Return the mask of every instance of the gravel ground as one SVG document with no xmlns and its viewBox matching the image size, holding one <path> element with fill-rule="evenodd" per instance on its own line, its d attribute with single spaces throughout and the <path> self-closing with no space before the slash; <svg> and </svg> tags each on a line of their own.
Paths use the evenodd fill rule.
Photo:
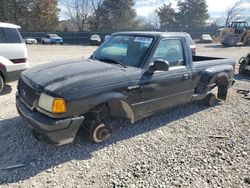
<svg viewBox="0 0 250 188">
<path fill-rule="evenodd" d="M 237 82 L 230 91 L 229 99 L 225 102 L 218 101 L 216 106 L 207 109 L 201 102 L 188 104 L 178 108 L 165 111 L 140 121 L 133 125 L 121 120 L 114 120 L 114 132 L 111 139 L 105 143 L 97 145 L 90 143 L 85 134 L 80 131 L 74 143 L 58 147 L 45 145 L 35 140 L 30 131 L 24 124 L 16 112 L 15 103 L 16 82 L 11 83 L 5 90 L 5 94 L 0 97 L 0 187 L 132 187 L 190 187 L 194 188 L 207 187 L 214 187 L 237 188 L 250 187 L 250 101 L 241 98 L 241 95 L 236 93 L 236 89 L 250 89 L 249 77 L 236 75 Z M 87 57 L 96 48 L 79 46 L 49 46 L 32 45 L 28 47 L 30 65 L 34 66 L 49 61 Z M 207 45 L 197 44 L 198 54 L 221 57 L 232 58 L 236 60 L 250 52 L 250 47 L 223 48 L 217 44 Z"/>
</svg>

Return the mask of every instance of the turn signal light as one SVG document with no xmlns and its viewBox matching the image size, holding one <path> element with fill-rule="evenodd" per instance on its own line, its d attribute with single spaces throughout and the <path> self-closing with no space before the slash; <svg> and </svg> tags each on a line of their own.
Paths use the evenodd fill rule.
<svg viewBox="0 0 250 188">
<path fill-rule="evenodd" d="M 54 99 L 52 107 L 52 112 L 55 113 L 64 113 L 68 110 L 66 110 L 66 105 L 64 99 L 58 98 L 59 99 Z"/>
</svg>

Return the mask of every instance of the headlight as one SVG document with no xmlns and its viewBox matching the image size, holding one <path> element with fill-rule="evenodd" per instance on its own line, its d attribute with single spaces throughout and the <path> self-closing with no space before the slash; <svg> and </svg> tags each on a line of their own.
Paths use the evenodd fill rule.
<svg viewBox="0 0 250 188">
<path fill-rule="evenodd" d="M 66 105 L 64 99 L 60 98 L 54 98 L 50 96 L 45 94 L 41 94 L 38 102 L 38 106 L 43 109 L 49 112 L 56 113 L 62 113 L 66 112 Z"/>
</svg>

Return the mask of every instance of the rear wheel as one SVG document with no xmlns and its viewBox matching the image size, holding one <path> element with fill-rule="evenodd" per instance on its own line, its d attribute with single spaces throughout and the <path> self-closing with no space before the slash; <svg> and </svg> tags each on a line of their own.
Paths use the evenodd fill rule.
<svg viewBox="0 0 250 188">
<path fill-rule="evenodd" d="M 245 45 L 250 46 L 250 38 L 248 38 L 245 44 Z"/>
<path fill-rule="evenodd" d="M 0 95 L 3 90 L 4 86 L 4 81 L 1 75 L 0 76 Z"/>
<path fill-rule="evenodd" d="M 239 67 L 239 74 L 244 74 L 245 72 L 245 65 L 246 61 L 245 57 L 242 57 L 239 61 L 240 66 Z"/>
<path fill-rule="evenodd" d="M 209 107 L 211 107 L 215 105 L 216 100 L 216 96 L 214 94 L 210 93 L 209 93 L 204 100 L 205 105 Z"/>
</svg>

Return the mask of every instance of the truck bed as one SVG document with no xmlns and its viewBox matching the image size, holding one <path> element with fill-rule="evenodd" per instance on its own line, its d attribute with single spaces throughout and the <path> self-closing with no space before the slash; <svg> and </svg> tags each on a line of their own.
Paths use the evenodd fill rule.
<svg viewBox="0 0 250 188">
<path fill-rule="evenodd" d="M 193 56 L 193 62 L 204 61 L 213 60 L 215 60 L 226 59 L 224 58 L 212 57 L 202 56 Z"/>
<path fill-rule="evenodd" d="M 195 69 L 199 68 L 198 69 L 207 67 L 211 67 L 212 65 L 215 66 L 217 65 L 221 67 L 222 66 L 228 65 L 229 66 L 235 65 L 235 61 L 231 60 L 231 59 L 215 57 L 199 56 L 193 56 L 193 68 Z"/>
</svg>

